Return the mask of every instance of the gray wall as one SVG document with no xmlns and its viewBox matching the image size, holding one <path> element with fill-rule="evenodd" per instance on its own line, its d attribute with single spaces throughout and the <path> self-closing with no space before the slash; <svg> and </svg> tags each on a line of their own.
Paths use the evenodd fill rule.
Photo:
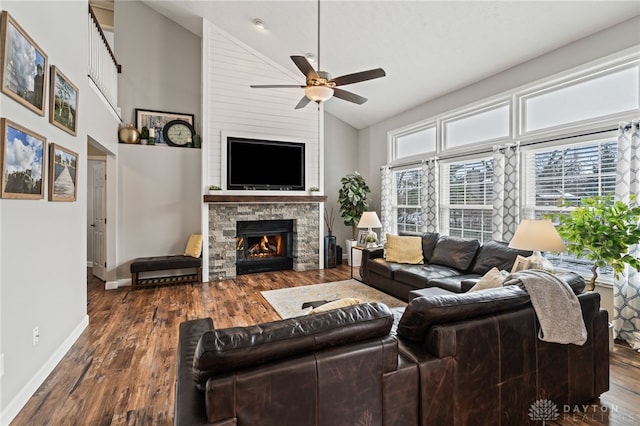
<svg viewBox="0 0 640 426">
<path fill-rule="evenodd" d="M 380 201 L 380 167 L 387 163 L 387 135 L 389 131 L 420 121 L 498 94 L 525 84 L 604 57 L 631 47 L 640 45 L 640 17 L 636 17 L 621 24 L 590 36 L 495 75 L 479 82 L 431 101 L 362 130 L 359 133 L 359 154 L 361 159 L 366 159 L 367 166 L 362 168 L 376 198 L 377 206 Z"/>
<path fill-rule="evenodd" d="M 345 240 L 352 237 L 351 227 L 345 226 L 339 212 L 338 193 L 340 186 L 340 179 L 356 170 L 360 172 L 358 160 L 358 131 L 350 125 L 330 114 L 325 112 L 324 121 L 324 192 L 328 198 L 325 206 L 330 213 L 332 207 L 335 219 L 333 233 L 337 239 L 337 244 L 343 247 L 343 255 L 346 256 Z"/>
<path fill-rule="evenodd" d="M 56 143 L 77 153 L 79 158 L 76 202 L 49 202 L 47 188 L 43 200 L 0 199 L 0 352 L 4 360 L 4 374 L 1 379 L 0 422 L 7 425 L 37 389 L 88 324 L 86 280 L 86 226 L 87 139 L 89 134 L 107 147 L 117 130 L 117 122 L 89 85 L 87 77 L 88 26 L 86 2 L 16 1 L 3 0 L 2 5 L 48 56 L 49 65 L 55 65 L 79 88 L 78 125 L 77 136 L 73 136 L 50 124 L 48 119 L 49 107 L 45 108 L 45 116 L 39 116 L 5 95 L 0 95 L 0 108 L 2 116 L 45 137 L 48 143 Z M 32 331 L 37 325 L 40 333 L 39 344 L 32 345 Z M 45 150 L 44 187 L 49 183 L 47 157 Z M 61 22 L 72 22 L 74 25 L 56 25 Z M 48 104 L 49 94 L 47 82 L 46 100 Z"/>
<path fill-rule="evenodd" d="M 117 278 L 120 286 L 128 283 L 130 261 L 138 257 L 183 253 L 190 233 L 199 233 L 201 229 L 201 150 L 163 146 L 121 145 L 118 157 L 118 218 L 117 227 L 118 241 Z M 135 108 L 195 114 L 195 129 L 200 134 L 201 114 L 201 41 L 197 36 L 140 2 L 117 1 L 114 9 L 115 43 L 116 55 L 124 70 L 119 78 L 119 99 L 124 123 L 135 123 Z"/>
</svg>

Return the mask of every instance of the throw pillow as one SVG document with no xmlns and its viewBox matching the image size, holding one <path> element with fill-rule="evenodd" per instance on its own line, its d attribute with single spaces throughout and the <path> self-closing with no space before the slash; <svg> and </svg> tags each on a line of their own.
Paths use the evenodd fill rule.
<svg viewBox="0 0 640 426">
<path fill-rule="evenodd" d="M 188 241 L 187 245 L 185 249 L 184 256 L 190 256 L 195 258 L 199 258 L 201 254 L 202 250 L 202 234 L 191 234 Z"/>
<path fill-rule="evenodd" d="M 341 298 L 343 299 L 338 299 L 328 303 L 324 304 L 312 309 L 309 313 L 316 313 L 345 307 L 362 303 L 361 299 L 353 298 Z"/>
<path fill-rule="evenodd" d="M 481 278 L 479 282 L 474 285 L 469 291 L 470 292 L 475 291 L 492 288 L 497 288 L 502 286 L 503 282 L 506 277 L 507 276 L 495 267 L 490 270 Z"/>
<path fill-rule="evenodd" d="M 400 236 L 386 233 L 386 249 L 385 260 L 388 262 L 411 264 L 423 264 L 422 238 L 417 236 Z"/>
</svg>

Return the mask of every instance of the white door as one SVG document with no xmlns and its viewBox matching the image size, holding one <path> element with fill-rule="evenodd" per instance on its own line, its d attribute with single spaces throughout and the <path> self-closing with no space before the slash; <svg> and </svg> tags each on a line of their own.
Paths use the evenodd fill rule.
<svg viewBox="0 0 640 426">
<path fill-rule="evenodd" d="M 106 166 L 104 161 L 99 161 L 93 168 L 93 221 L 92 226 L 93 232 L 93 236 L 92 240 L 93 244 L 93 275 L 104 281 L 106 278 L 106 250 L 105 246 L 106 208 Z"/>
</svg>

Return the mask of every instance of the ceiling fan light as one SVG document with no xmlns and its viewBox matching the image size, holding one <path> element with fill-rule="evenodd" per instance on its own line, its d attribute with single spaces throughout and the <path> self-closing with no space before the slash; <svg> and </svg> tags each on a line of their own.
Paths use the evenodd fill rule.
<svg viewBox="0 0 640 426">
<path fill-rule="evenodd" d="M 326 101 L 332 97 L 334 93 L 333 89 L 329 87 L 325 86 L 309 86 L 305 88 L 305 95 L 311 100 L 318 103 Z"/>
</svg>

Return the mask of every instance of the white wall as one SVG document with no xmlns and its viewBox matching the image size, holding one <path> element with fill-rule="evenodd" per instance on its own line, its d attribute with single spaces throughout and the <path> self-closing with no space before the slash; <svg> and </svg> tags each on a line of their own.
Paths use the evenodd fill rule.
<svg viewBox="0 0 640 426">
<path fill-rule="evenodd" d="M 329 212 L 333 208 L 335 221 L 333 234 L 337 237 L 337 244 L 343 247 L 343 256 L 347 256 L 344 240 L 352 238 L 352 227 L 345 226 L 340 214 L 340 210 L 338 202 L 338 193 L 341 186 L 340 179 L 344 176 L 351 173 L 355 170 L 361 171 L 358 161 L 358 131 L 350 125 L 329 113 L 324 113 L 325 129 L 324 139 L 325 173 L 324 183 L 325 187 L 325 194 L 328 198 L 325 206 Z"/>
<path fill-rule="evenodd" d="M 387 132 L 426 119 L 526 84 L 632 47 L 640 45 L 640 17 L 635 17 L 621 24 L 585 38 L 500 73 L 474 84 L 431 101 L 362 130 L 359 133 L 359 155 L 367 161 L 367 172 L 363 168 L 363 173 L 369 182 L 378 206 L 380 199 L 380 166 L 387 164 Z"/>
<path fill-rule="evenodd" d="M 201 150 L 163 146 L 119 145 L 117 173 L 118 177 L 117 248 L 116 275 L 121 285 L 127 283 L 130 276 L 129 265 L 134 258 L 161 255 L 182 254 L 190 233 L 200 233 L 202 197 L 201 186 Z M 124 69 L 119 78 L 119 99 L 124 123 L 135 123 L 135 108 L 195 114 L 195 127 L 199 134 L 201 118 L 201 39 L 140 2 L 120 2 L 115 3 L 114 18 L 116 56 Z"/>
<path fill-rule="evenodd" d="M 48 143 L 55 142 L 79 154 L 77 202 L 47 202 L 47 189 L 43 200 L 0 200 L 1 243 L 0 248 L 0 306 L 1 330 L 0 351 L 4 356 L 4 374 L 0 380 L 0 424 L 8 424 L 59 361 L 88 323 L 86 283 L 86 168 L 87 136 L 94 120 L 101 122 L 113 132 L 118 128 L 116 122 L 89 87 L 87 77 L 87 2 L 29 2 L 4 0 L 2 5 L 44 51 L 48 55 L 49 65 L 55 65 L 79 88 L 78 131 L 75 137 L 49 124 L 47 106 L 44 117 L 37 115 L 6 96 L 0 94 L 0 107 L 1 115 L 46 137 Z M 40 341 L 35 347 L 32 342 L 32 329 L 37 326 L 40 332 Z M 97 140 L 103 140 L 109 136 L 100 130 L 94 133 Z M 55 25 L 60 22 L 71 22 L 75 25 Z M 45 173 L 45 187 L 49 178 Z"/>
</svg>

